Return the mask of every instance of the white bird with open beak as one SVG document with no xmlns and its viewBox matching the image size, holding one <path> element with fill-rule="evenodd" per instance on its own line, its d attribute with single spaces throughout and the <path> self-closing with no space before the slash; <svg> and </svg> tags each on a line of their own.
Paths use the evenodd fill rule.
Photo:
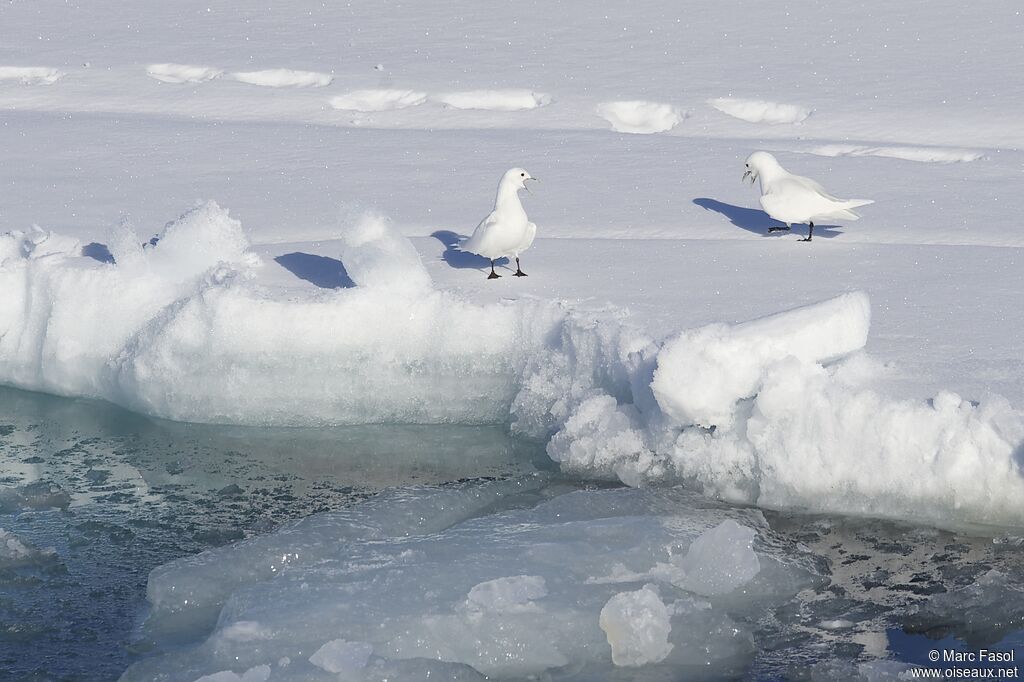
<svg viewBox="0 0 1024 682">
<path fill-rule="evenodd" d="M 527 276 L 520 268 L 520 255 L 531 246 L 536 234 L 536 225 L 529 221 L 518 194 L 521 189 L 528 189 L 525 182 L 537 179 L 521 168 L 512 168 L 503 175 L 499 183 L 494 209 L 477 227 L 472 236 L 461 244 L 461 250 L 477 254 L 490 260 L 491 270 L 488 279 L 493 279 L 501 277 L 494 271 L 494 264 L 497 259 L 504 257 L 514 258 L 517 268 L 513 276 L 522 277 Z"/>
<path fill-rule="evenodd" d="M 811 242 L 813 234 L 814 221 L 829 220 L 856 221 L 860 216 L 851 209 L 874 203 L 874 200 L 844 200 L 828 194 L 821 185 L 811 179 L 793 174 L 784 169 L 770 152 L 756 151 L 747 158 L 743 180 L 750 178 L 751 182 L 760 181 L 761 196 L 760 204 L 769 216 L 784 223 L 786 227 L 770 227 L 769 232 L 789 230 L 793 223 L 808 223 L 808 236 L 800 241 Z"/>
</svg>

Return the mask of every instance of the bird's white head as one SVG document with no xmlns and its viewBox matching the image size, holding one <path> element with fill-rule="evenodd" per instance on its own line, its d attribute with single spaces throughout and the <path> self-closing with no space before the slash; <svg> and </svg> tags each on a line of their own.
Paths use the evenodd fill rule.
<svg viewBox="0 0 1024 682">
<path fill-rule="evenodd" d="M 532 177 L 530 173 L 521 168 L 512 168 L 503 175 L 500 185 L 510 187 L 517 191 L 521 189 L 525 189 L 529 190 L 526 185 L 526 181 L 531 180 L 536 181 L 536 178 Z"/>
<path fill-rule="evenodd" d="M 746 159 L 745 164 L 746 168 L 742 180 L 745 180 L 749 177 L 752 184 L 765 175 L 770 175 L 783 169 L 772 154 L 762 151 L 758 151 L 753 153 Z"/>
</svg>

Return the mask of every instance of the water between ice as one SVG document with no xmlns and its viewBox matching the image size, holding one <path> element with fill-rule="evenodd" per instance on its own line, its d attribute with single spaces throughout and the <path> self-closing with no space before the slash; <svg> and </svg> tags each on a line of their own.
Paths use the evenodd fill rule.
<svg viewBox="0 0 1024 682">
<path fill-rule="evenodd" d="M 1024 542 L 1011 531 L 997 529 L 971 535 L 867 519 L 775 513 L 720 503 L 679 487 L 628 489 L 558 475 L 539 445 L 510 438 L 501 427 L 402 426 L 284 429 L 196 426 L 147 418 L 100 403 L 1 389 L 0 408 L 0 671 L 12 679 L 118 679 L 195 680 L 218 672 L 264 679 L 375 679 L 384 675 L 413 680 L 429 671 L 454 679 L 506 678 L 569 679 L 884 679 L 924 660 L 930 648 L 1010 648 L 1023 658 Z M 308 547 L 316 556 L 268 576 L 259 573 L 264 552 Z M 174 587 L 204 585 L 192 610 L 174 602 Z M 374 639 L 357 617 L 361 608 L 384 633 Z M 217 580 L 191 580 L 209 569 Z M 371 586 L 403 590 L 373 594 Z"/>
</svg>

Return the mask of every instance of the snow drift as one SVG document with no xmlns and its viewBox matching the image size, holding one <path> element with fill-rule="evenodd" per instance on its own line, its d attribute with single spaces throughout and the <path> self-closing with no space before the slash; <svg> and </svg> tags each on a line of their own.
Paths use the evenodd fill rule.
<svg viewBox="0 0 1024 682">
<path fill-rule="evenodd" d="M 539 303 L 474 306 L 434 289 L 413 247 L 377 215 L 358 216 L 348 228 L 344 264 L 356 287 L 298 297 L 258 286 L 251 280 L 262 262 L 250 252 L 240 224 L 212 202 L 192 210 L 164 229 L 155 247 L 142 249 L 135 234 L 123 229 L 111 236 L 112 264 L 81 256 L 79 243 L 42 231 L 9 234 L 0 239 L 0 282 L 10 294 L 0 304 L 0 380 L 14 386 L 58 394 L 102 398 L 140 412 L 183 421 L 276 425 L 400 422 L 405 423 L 501 423 L 514 392 L 516 363 L 543 336 L 560 314 L 557 306 Z"/>
<path fill-rule="evenodd" d="M 256 274 L 264 264 L 252 254 L 241 225 L 213 202 L 197 207 L 164 228 L 154 246 L 144 246 L 131 230 L 119 227 L 108 239 L 113 263 L 84 257 L 79 242 L 39 230 L 0 236 L 0 285 L 8 293 L 0 302 L 0 382 L 23 388 L 65 395 L 101 398 L 144 413 L 178 420 L 261 425 L 308 425 L 374 423 L 506 423 L 515 434 L 547 442 L 547 452 L 564 470 L 581 476 L 616 479 L 631 485 L 686 482 L 713 496 L 762 506 L 912 519 L 940 525 L 981 524 L 1024 525 L 1024 476 L 1021 471 L 1024 415 L 995 395 L 975 403 L 945 391 L 928 401 L 898 399 L 876 389 L 879 368 L 862 352 L 870 321 L 869 301 L 860 292 L 744 324 L 705 326 L 659 342 L 616 314 L 586 315 L 558 302 L 529 299 L 479 305 L 434 287 L 414 248 L 380 215 L 365 213 L 346 221 L 341 259 L 354 285 L 329 291 L 259 285 Z"/>
<path fill-rule="evenodd" d="M 685 118 L 685 114 L 673 105 L 646 101 L 612 101 L 599 104 L 596 110 L 599 115 L 611 124 L 613 130 L 617 132 L 637 134 L 650 134 L 664 132 L 671 130 Z"/>
<path fill-rule="evenodd" d="M 750 123 L 785 124 L 795 124 L 803 121 L 812 113 L 810 109 L 797 105 L 779 103 L 768 101 L 725 97 L 712 99 L 707 103 L 719 111 L 733 117 Z"/>
</svg>

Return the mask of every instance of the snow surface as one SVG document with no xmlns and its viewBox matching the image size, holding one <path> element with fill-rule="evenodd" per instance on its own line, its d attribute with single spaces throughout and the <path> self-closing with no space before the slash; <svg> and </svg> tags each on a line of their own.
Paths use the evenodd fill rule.
<svg viewBox="0 0 1024 682">
<path fill-rule="evenodd" d="M 613 130 L 624 133 L 645 134 L 659 133 L 669 131 L 679 124 L 686 116 L 676 107 L 672 105 L 645 101 L 613 101 L 599 104 L 597 108 L 597 113 L 611 124 Z"/>
<path fill-rule="evenodd" d="M 551 102 L 551 95 L 518 89 L 508 90 L 477 90 L 444 94 L 437 97 L 438 101 L 450 107 L 458 109 L 503 111 L 516 111 L 533 109 L 547 105 Z"/>
<path fill-rule="evenodd" d="M 983 152 L 971 150 L 936 147 L 932 148 L 922 147 L 898 147 L 888 146 L 876 147 L 836 144 L 816 147 L 809 151 L 813 154 L 830 157 L 849 156 L 874 156 L 912 161 L 924 163 L 959 163 L 976 161 L 985 157 Z"/>
<path fill-rule="evenodd" d="M 214 67 L 167 63 L 149 65 L 146 70 L 147 74 L 158 81 L 177 84 L 188 83 L 202 83 L 221 76 L 223 71 Z"/>
<path fill-rule="evenodd" d="M 732 98 L 715 98 L 707 102 L 714 108 L 730 116 L 750 123 L 785 124 L 800 123 L 809 117 L 812 111 L 799 105 L 777 103 L 769 101 Z"/>
<path fill-rule="evenodd" d="M 375 89 L 357 90 L 331 98 L 330 104 L 334 109 L 368 112 L 391 110 L 420 105 L 425 102 L 427 97 L 426 93 L 409 90 Z"/>
<path fill-rule="evenodd" d="M 264 87 L 279 88 L 323 87 L 328 85 L 332 82 L 333 78 L 330 74 L 308 71 L 285 69 L 270 69 L 257 71 L 238 72 L 230 73 L 229 77 L 240 82 Z"/>
<path fill-rule="evenodd" d="M 42 67 L 0 66 L 0 82 L 5 81 L 14 81 L 24 85 L 51 85 L 61 79 L 64 75 L 60 70 L 52 68 Z"/>
</svg>

